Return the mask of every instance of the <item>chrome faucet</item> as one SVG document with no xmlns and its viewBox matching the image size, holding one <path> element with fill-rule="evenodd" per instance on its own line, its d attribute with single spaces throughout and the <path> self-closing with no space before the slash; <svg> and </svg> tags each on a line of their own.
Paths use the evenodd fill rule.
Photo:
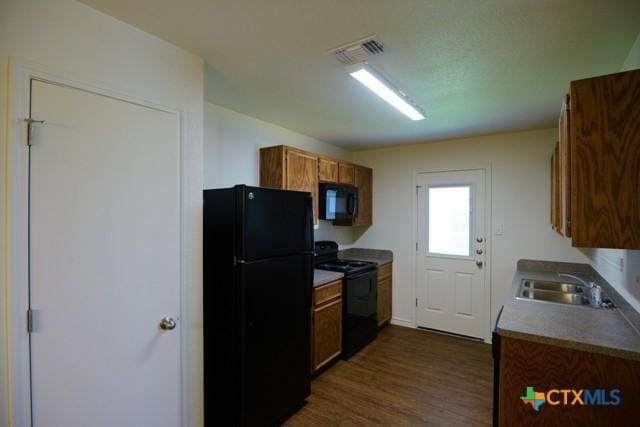
<svg viewBox="0 0 640 427">
<path fill-rule="evenodd" d="M 566 273 L 558 273 L 558 277 L 567 277 L 572 278 L 579 281 L 584 287 L 589 288 L 590 288 L 595 285 L 595 284 L 587 282 L 587 281 L 578 276 L 572 274 Z"/>
<path fill-rule="evenodd" d="M 602 290 L 600 286 L 593 282 L 589 282 L 578 276 L 572 274 L 566 273 L 558 273 L 558 277 L 565 277 L 572 278 L 579 281 L 585 288 L 589 289 L 590 293 L 590 302 L 592 306 L 598 307 L 602 306 Z"/>
</svg>

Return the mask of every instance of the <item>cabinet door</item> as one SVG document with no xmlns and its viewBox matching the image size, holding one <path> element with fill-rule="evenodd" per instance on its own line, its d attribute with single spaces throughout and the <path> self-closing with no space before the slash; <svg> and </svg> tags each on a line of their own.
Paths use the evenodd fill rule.
<svg viewBox="0 0 640 427">
<path fill-rule="evenodd" d="M 570 164 L 571 160 L 570 155 L 570 124 L 569 95 L 566 95 L 563 101 L 559 121 L 559 192 L 560 205 L 559 208 L 560 216 L 559 220 L 560 228 L 558 231 L 567 237 L 571 237 L 570 206 L 570 190 L 571 186 L 570 177 L 571 179 Z"/>
<path fill-rule="evenodd" d="M 389 275 L 389 277 L 382 279 L 378 280 L 378 326 L 381 326 L 391 320 L 392 304 L 392 279 Z"/>
<path fill-rule="evenodd" d="M 342 348 L 342 299 L 337 300 L 321 306 L 314 309 L 313 346 L 313 367 L 314 371 L 320 368 L 341 354 Z"/>
<path fill-rule="evenodd" d="M 330 159 L 324 158 L 319 158 L 319 180 L 325 182 L 329 182 L 338 183 L 338 162 Z"/>
<path fill-rule="evenodd" d="M 551 212 L 552 228 L 559 233 L 561 232 L 561 218 L 560 195 L 560 172 L 559 149 L 559 143 L 556 143 L 552 158 L 551 167 L 552 171 L 551 175 L 552 179 L 551 186 Z"/>
<path fill-rule="evenodd" d="M 550 188 L 550 223 L 553 230 L 555 230 L 555 153 L 553 153 L 550 159 L 550 182 L 549 180 Z"/>
<path fill-rule="evenodd" d="M 344 184 L 355 185 L 355 167 L 352 165 L 344 163 L 339 163 L 339 182 Z"/>
<path fill-rule="evenodd" d="M 506 336 L 500 336 L 500 350 L 498 376 L 498 406 L 499 426 L 556 426 L 560 425 L 591 426 L 625 426 L 638 425 L 637 409 L 640 401 L 640 362 L 632 360 L 513 338 Z M 522 396 L 528 386 L 535 386 L 535 391 L 557 389 L 559 384 L 581 384 L 577 388 L 608 390 L 619 389 L 621 400 L 619 405 L 572 405 L 572 398 L 565 404 L 554 405 L 546 402 L 536 414 L 531 406 L 516 401 L 516 396 Z M 607 402 L 608 392 L 605 392 L 603 402 Z M 562 402 L 563 396 L 559 393 L 556 398 Z"/>
<path fill-rule="evenodd" d="M 640 198 L 638 194 L 640 178 L 640 69 L 571 82 L 571 142 L 570 146 L 571 174 L 571 229 L 572 245 L 581 247 L 640 249 Z"/>
<path fill-rule="evenodd" d="M 355 167 L 355 184 L 358 189 L 358 199 L 359 203 L 358 210 L 358 214 L 353 224 L 357 226 L 368 226 L 372 224 L 372 169 L 361 167 Z"/>
<path fill-rule="evenodd" d="M 318 223 L 318 158 L 309 154 L 292 150 L 287 150 L 286 161 L 287 166 L 286 171 L 286 189 L 293 190 L 311 192 L 313 199 L 314 225 Z"/>
</svg>

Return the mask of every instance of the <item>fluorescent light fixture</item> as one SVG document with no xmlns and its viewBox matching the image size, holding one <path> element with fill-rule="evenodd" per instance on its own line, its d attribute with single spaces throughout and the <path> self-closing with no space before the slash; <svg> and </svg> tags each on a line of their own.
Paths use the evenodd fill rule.
<svg viewBox="0 0 640 427">
<path fill-rule="evenodd" d="M 379 77 L 368 67 L 360 63 L 358 66 L 346 69 L 350 75 L 391 105 L 411 119 L 415 121 L 425 119 L 425 115 L 409 102 L 406 96 L 396 89 L 391 87 L 383 78 Z"/>
</svg>

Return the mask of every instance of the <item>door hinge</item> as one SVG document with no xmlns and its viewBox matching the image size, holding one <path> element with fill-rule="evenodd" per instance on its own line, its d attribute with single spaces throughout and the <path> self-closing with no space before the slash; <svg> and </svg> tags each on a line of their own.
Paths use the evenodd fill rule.
<svg viewBox="0 0 640 427">
<path fill-rule="evenodd" d="M 30 309 L 28 309 L 27 312 L 27 332 L 29 333 L 33 332 L 33 311 Z"/>
<path fill-rule="evenodd" d="M 32 125 L 35 124 L 44 124 L 46 120 L 38 120 L 30 118 L 23 118 L 22 121 L 26 123 L 27 123 L 27 135 L 26 144 L 27 146 L 31 146 L 32 139 L 33 133 Z"/>
<path fill-rule="evenodd" d="M 417 253 L 418 250 L 418 242 L 416 242 L 415 247 Z"/>
<path fill-rule="evenodd" d="M 418 307 L 418 298 L 416 298 L 415 301 L 415 306 Z"/>
</svg>

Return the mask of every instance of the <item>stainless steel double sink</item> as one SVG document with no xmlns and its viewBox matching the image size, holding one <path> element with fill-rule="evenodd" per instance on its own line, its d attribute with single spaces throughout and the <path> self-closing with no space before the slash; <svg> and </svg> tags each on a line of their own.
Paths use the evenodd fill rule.
<svg viewBox="0 0 640 427">
<path fill-rule="evenodd" d="M 596 308 L 613 308 L 611 300 L 602 294 L 602 303 L 598 304 L 593 303 L 593 299 L 591 296 L 591 290 L 583 285 L 564 282 L 560 282 L 529 279 L 524 278 L 521 282 L 516 298 L 522 300 L 530 300 L 573 305 L 586 306 Z"/>
</svg>

